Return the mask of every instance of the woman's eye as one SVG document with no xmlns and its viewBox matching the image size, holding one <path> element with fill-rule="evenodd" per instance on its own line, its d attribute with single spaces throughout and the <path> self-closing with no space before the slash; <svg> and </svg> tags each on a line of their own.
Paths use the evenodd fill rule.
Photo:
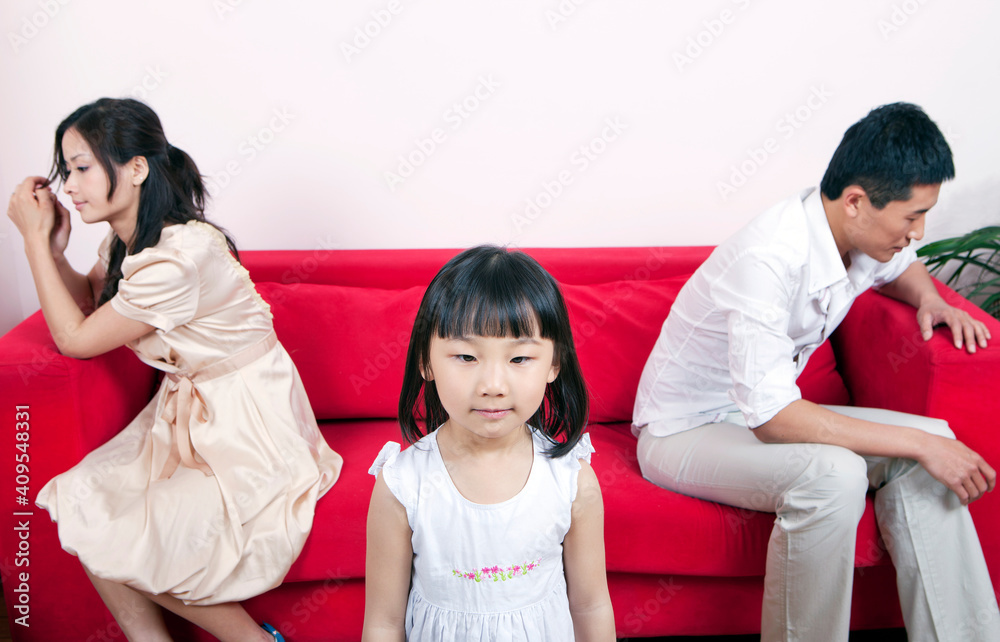
<svg viewBox="0 0 1000 642">
<path fill-rule="evenodd" d="M 81 173 L 86 171 L 90 168 L 87 166 L 79 166 L 75 168 Z"/>
</svg>

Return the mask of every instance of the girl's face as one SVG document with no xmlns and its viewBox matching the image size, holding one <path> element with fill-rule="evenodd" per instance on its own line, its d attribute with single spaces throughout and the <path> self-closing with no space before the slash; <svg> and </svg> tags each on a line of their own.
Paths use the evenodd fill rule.
<svg viewBox="0 0 1000 642">
<path fill-rule="evenodd" d="M 106 172 L 84 138 L 75 129 L 71 128 L 64 133 L 61 144 L 67 172 L 62 191 L 71 197 L 84 223 L 109 222 L 118 232 L 119 224 L 126 224 L 126 229 L 134 229 L 137 216 L 140 186 L 146 175 L 136 172 L 135 159 L 118 169 L 116 190 L 109 202 L 108 198 L 109 180 Z"/>
<path fill-rule="evenodd" d="M 448 339 L 433 336 L 430 345 L 430 362 L 423 378 L 435 381 L 438 395 L 453 428 L 465 432 L 474 439 L 497 440 L 517 436 L 517 432 L 542 404 L 547 384 L 555 380 L 558 374 L 558 366 L 553 363 L 554 343 L 537 335 L 530 337 L 494 337 L 472 336 Z"/>
</svg>

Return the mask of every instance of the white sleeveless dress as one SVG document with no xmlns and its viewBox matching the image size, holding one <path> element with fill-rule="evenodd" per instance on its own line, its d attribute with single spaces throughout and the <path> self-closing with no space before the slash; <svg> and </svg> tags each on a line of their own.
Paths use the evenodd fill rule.
<svg viewBox="0 0 1000 642">
<path fill-rule="evenodd" d="M 405 508 L 412 533 L 413 562 L 411 587 L 407 607 L 405 626 L 407 640 L 520 641 L 558 642 L 574 640 L 562 559 L 562 542 L 571 524 L 571 506 L 576 496 L 580 459 L 588 462 L 594 450 L 586 433 L 569 454 L 553 460 L 545 455 L 547 440 L 533 430 L 534 458 L 527 482 L 518 494 L 503 503 L 485 505 L 471 502 L 460 494 L 446 471 L 434 431 L 402 452 L 398 443 L 387 442 L 369 472 L 375 476 L 381 471 L 389 489 Z"/>
</svg>

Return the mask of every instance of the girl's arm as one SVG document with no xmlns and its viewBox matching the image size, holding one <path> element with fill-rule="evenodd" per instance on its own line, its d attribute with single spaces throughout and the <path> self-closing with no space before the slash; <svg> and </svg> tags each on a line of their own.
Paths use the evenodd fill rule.
<svg viewBox="0 0 1000 642">
<path fill-rule="evenodd" d="M 365 609 L 362 642 L 401 641 L 405 639 L 404 622 L 411 577 L 412 559 L 411 530 L 408 523 L 405 509 L 393 495 L 379 473 L 374 487 L 367 519 L 367 539 L 365 585 Z"/>
<path fill-rule="evenodd" d="M 26 253 L 44 316 L 57 346 L 62 354 L 77 358 L 90 358 L 130 342 L 152 331 L 153 326 L 122 316 L 110 306 L 103 306 L 87 318 L 77 301 L 86 299 L 85 288 L 89 290 L 92 301 L 94 281 L 103 279 L 103 271 L 95 268 L 88 277 L 76 273 L 66 263 L 67 273 L 59 264 L 53 253 L 52 231 L 56 224 L 55 196 L 47 189 L 36 186 L 36 177 L 31 177 L 20 184 L 11 199 L 8 214 L 24 238 Z"/>
<path fill-rule="evenodd" d="M 572 506 L 571 527 L 564 539 L 564 562 L 570 609 L 577 641 L 592 641 L 613 642 L 615 638 L 614 616 L 608 588 L 605 563 L 604 528 L 604 513 L 602 496 L 596 475 L 588 463 L 581 460 L 577 496 Z"/>
</svg>

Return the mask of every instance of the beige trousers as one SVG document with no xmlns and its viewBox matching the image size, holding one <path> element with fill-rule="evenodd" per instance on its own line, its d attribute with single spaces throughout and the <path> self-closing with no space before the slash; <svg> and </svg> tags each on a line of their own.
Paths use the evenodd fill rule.
<svg viewBox="0 0 1000 642">
<path fill-rule="evenodd" d="M 638 441 L 638 459 L 645 479 L 679 493 L 738 507 L 777 514 L 768 547 L 762 620 L 762 642 L 836 642 L 848 640 L 857 525 L 864 510 L 866 491 L 874 488 L 876 518 L 882 536 L 897 572 L 897 585 L 909 642 L 1000 642 L 1000 614 L 972 518 L 956 496 L 911 459 L 862 456 L 839 446 L 819 444 L 763 444 L 748 429 L 740 413 L 731 413 L 726 422 L 710 424 L 661 438 L 643 430 Z M 827 406 L 830 410 L 869 421 L 907 426 L 954 438 L 945 421 L 879 409 Z"/>
</svg>

